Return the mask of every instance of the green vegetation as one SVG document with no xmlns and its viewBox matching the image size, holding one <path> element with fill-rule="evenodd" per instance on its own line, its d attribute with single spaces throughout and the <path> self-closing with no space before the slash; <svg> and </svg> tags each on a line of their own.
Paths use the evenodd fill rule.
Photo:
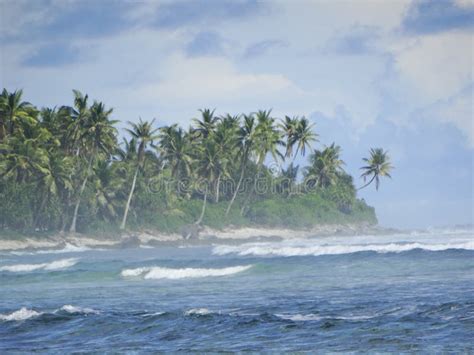
<svg viewBox="0 0 474 355">
<path fill-rule="evenodd" d="M 0 234 L 71 232 L 105 234 L 116 233 L 123 229 L 155 229 L 165 232 L 179 231 L 184 225 L 199 224 L 213 227 L 262 225 L 280 227 L 309 227 L 322 223 L 376 223 L 375 210 L 357 198 L 352 177 L 344 171 L 340 147 L 334 144 L 320 149 L 314 149 L 318 137 L 309 121 L 303 117 L 275 119 L 269 111 L 260 111 L 251 114 L 216 116 L 214 111 L 203 109 L 187 130 L 175 125 L 156 127 L 153 121 L 129 122 L 122 137 L 116 127 L 118 122 L 111 119 L 112 111 L 99 101 L 90 102 L 88 96 L 74 90 L 73 105 L 40 109 L 22 100 L 22 90 L 11 93 L 4 89 L 0 98 Z M 382 176 L 390 176 L 391 167 L 387 153 L 380 149 L 372 149 L 361 176 L 370 180 L 364 187 L 375 181 L 377 190 Z M 308 151 L 310 164 L 301 170 L 293 162 L 297 155 L 305 156 Z"/>
</svg>

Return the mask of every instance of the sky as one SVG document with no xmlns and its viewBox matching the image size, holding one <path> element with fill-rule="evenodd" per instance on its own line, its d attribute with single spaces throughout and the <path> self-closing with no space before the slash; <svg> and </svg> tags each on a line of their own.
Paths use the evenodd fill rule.
<svg viewBox="0 0 474 355">
<path fill-rule="evenodd" d="M 389 151 L 394 166 L 393 179 L 383 180 L 379 192 L 372 186 L 359 191 L 359 196 L 375 207 L 381 225 L 402 228 L 420 228 L 473 223 L 474 148 L 473 51 L 474 0 L 409 1 L 405 0 L 326 0 L 312 1 L 194 0 L 159 1 L 103 0 L 0 0 L 0 85 L 10 90 L 24 89 L 24 99 L 36 105 L 49 107 L 72 103 L 72 89 L 77 89 L 114 108 L 114 118 L 124 122 L 155 118 L 160 125 L 178 122 L 187 127 L 200 108 L 216 108 L 218 113 L 246 113 L 271 108 L 275 117 L 306 115 L 314 124 L 320 140 L 315 149 L 335 142 L 342 147 L 347 172 L 355 176 L 356 185 L 362 185 L 359 168 L 370 147 L 382 147 Z M 305 164 L 305 158 L 298 158 L 298 163 Z"/>
</svg>

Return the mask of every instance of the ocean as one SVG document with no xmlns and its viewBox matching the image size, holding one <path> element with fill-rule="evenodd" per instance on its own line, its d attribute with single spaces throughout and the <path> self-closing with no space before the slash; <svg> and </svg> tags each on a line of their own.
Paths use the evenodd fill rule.
<svg viewBox="0 0 474 355">
<path fill-rule="evenodd" d="M 474 234 L 472 230 L 432 230 L 424 232 L 409 232 L 391 235 L 341 236 L 226 245 L 142 248 L 107 250 L 71 249 L 34 252 L 5 252 L 0 255 L 0 353 L 37 351 L 48 353 L 93 352 L 133 353 L 161 351 L 200 352 L 288 352 L 292 351 L 347 352 L 474 352 Z"/>
</svg>

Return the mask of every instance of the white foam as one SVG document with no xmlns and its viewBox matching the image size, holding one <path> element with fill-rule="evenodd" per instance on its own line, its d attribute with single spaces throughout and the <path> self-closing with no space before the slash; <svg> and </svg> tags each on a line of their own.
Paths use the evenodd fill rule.
<svg viewBox="0 0 474 355">
<path fill-rule="evenodd" d="M 215 269 L 193 268 L 186 268 L 178 269 L 159 267 L 145 267 L 134 269 L 126 269 L 121 272 L 122 277 L 137 277 L 141 276 L 145 279 L 175 279 L 190 278 L 209 277 L 226 276 L 242 272 L 250 269 L 253 265 L 247 265 L 243 266 L 238 266 Z"/>
<path fill-rule="evenodd" d="M 6 315 L 2 314 L 0 314 L 0 320 L 9 321 L 18 321 L 25 320 L 31 318 L 40 316 L 40 315 L 44 313 L 28 309 L 24 307 L 19 310 L 18 310 Z"/>
<path fill-rule="evenodd" d="M 51 263 L 31 264 L 21 264 L 9 265 L 0 267 L 0 271 L 17 272 L 29 272 L 37 270 L 49 270 L 49 271 L 65 269 L 75 265 L 78 260 L 73 258 L 69 259 L 62 259 L 50 262 Z"/>
<path fill-rule="evenodd" d="M 124 277 L 136 277 L 141 275 L 146 272 L 147 272 L 152 268 L 148 267 L 141 267 L 143 268 L 129 269 L 122 270 L 121 275 Z"/>
<path fill-rule="evenodd" d="M 305 256 L 336 255 L 368 251 L 380 253 L 397 253 L 404 252 L 416 249 L 421 249 L 431 251 L 441 251 L 451 249 L 455 249 L 474 250 L 474 241 L 469 241 L 457 243 L 422 243 L 418 242 L 410 243 L 367 244 L 347 244 L 325 245 L 312 245 L 307 241 L 301 245 L 290 245 L 283 243 L 260 243 L 245 244 L 237 246 L 217 246 L 213 248 L 213 253 L 217 255 L 237 254 L 243 256 L 253 255 L 254 256 Z"/>
<path fill-rule="evenodd" d="M 168 313 L 163 311 L 161 312 L 156 312 L 143 314 L 142 317 L 147 317 L 160 316 L 165 314 Z"/>
<path fill-rule="evenodd" d="M 70 305 L 66 305 L 49 312 L 40 312 L 33 310 L 24 307 L 20 309 L 9 314 L 0 314 L 0 320 L 7 321 L 20 321 L 25 320 L 36 317 L 46 313 L 51 314 L 55 314 L 62 311 L 72 314 L 99 314 L 100 312 L 94 309 L 90 308 L 84 308 L 76 306 Z"/>
<path fill-rule="evenodd" d="M 0 271 L 19 272 L 28 272 L 44 268 L 46 264 L 18 264 L 14 265 L 11 265 L 0 267 Z"/>
<path fill-rule="evenodd" d="M 184 313 L 186 316 L 195 315 L 208 315 L 213 313 L 215 313 L 206 308 L 194 308 L 189 310 Z"/>
<path fill-rule="evenodd" d="M 93 250 L 103 250 L 101 249 L 92 249 L 88 247 L 82 246 L 77 246 L 72 244 L 66 243 L 64 247 L 65 248 L 60 249 L 42 250 L 35 252 L 38 254 L 53 254 L 72 253 L 83 252 Z"/>
<path fill-rule="evenodd" d="M 63 311 L 73 314 L 75 313 L 90 314 L 97 314 L 100 312 L 91 308 L 84 308 L 71 305 L 64 305 L 58 310 Z"/>
<path fill-rule="evenodd" d="M 343 320 L 354 320 L 354 321 L 371 319 L 376 316 L 367 316 L 363 315 L 357 316 L 356 315 L 350 316 L 321 316 L 314 314 L 293 314 L 295 315 L 287 314 L 276 314 L 274 315 L 282 319 L 296 321 L 316 321 L 328 319 Z"/>
<path fill-rule="evenodd" d="M 289 315 L 285 314 L 276 314 L 274 315 L 282 319 L 294 321 L 318 321 L 322 319 L 324 318 L 314 314 L 310 314 L 306 315 L 302 314 Z"/>
</svg>

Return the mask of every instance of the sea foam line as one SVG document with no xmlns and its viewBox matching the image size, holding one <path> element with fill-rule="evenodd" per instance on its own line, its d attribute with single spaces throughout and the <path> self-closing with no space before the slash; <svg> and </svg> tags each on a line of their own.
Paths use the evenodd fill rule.
<svg viewBox="0 0 474 355">
<path fill-rule="evenodd" d="M 291 246 L 276 243 L 272 244 L 263 243 L 259 244 L 255 243 L 236 246 L 217 246 L 213 248 L 213 254 L 218 255 L 236 254 L 243 256 L 253 255 L 254 256 L 309 256 L 332 255 L 349 254 L 353 253 L 370 251 L 380 253 L 398 253 L 418 249 L 430 251 L 442 251 L 452 249 L 474 250 L 474 241 L 457 243 L 449 243 L 427 244 L 417 242 L 400 244 L 396 243 L 382 244 L 352 245 L 313 245 Z"/>
<path fill-rule="evenodd" d="M 54 261 L 48 263 L 34 264 L 17 264 L 4 266 L 0 267 L 0 271 L 17 272 L 29 272 L 37 270 L 46 270 L 51 271 L 65 269 L 74 266 L 79 260 L 71 257 L 70 259 L 62 259 Z"/>
<path fill-rule="evenodd" d="M 133 269 L 125 269 L 121 272 L 121 276 L 126 277 L 142 277 L 145 279 L 175 279 L 190 278 L 209 277 L 226 276 L 242 272 L 250 269 L 253 265 L 247 265 L 243 266 L 236 266 L 217 269 L 193 268 L 184 268 L 178 269 L 159 267 L 145 267 Z"/>
</svg>

